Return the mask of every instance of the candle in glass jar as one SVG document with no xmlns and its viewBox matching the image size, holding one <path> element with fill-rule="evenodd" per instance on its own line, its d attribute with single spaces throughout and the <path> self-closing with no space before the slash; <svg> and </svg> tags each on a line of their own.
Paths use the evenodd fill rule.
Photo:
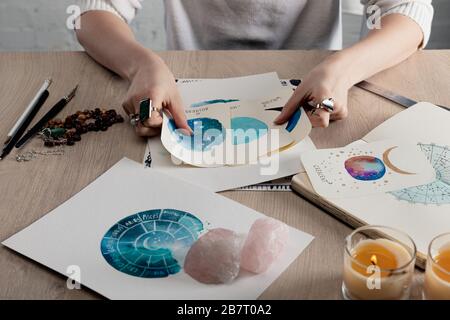
<svg viewBox="0 0 450 320">
<path fill-rule="evenodd" d="M 344 283 L 345 289 L 349 298 L 366 300 L 377 299 L 385 299 L 389 300 L 396 299 L 404 299 L 409 297 L 410 286 L 415 263 L 411 263 L 414 258 L 408 250 L 398 242 L 380 238 L 375 240 L 370 239 L 359 241 L 349 253 L 345 260 L 344 271 Z"/>
<path fill-rule="evenodd" d="M 428 255 L 427 264 L 425 275 L 424 290 L 425 298 L 432 300 L 450 300 L 450 243 L 447 243 L 438 249 L 436 254 L 433 256 Z"/>
</svg>

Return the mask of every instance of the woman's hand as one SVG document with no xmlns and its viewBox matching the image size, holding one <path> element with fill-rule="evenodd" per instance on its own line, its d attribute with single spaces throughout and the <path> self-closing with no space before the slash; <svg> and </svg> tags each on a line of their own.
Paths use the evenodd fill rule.
<svg viewBox="0 0 450 320">
<path fill-rule="evenodd" d="M 327 59 L 316 67 L 304 78 L 283 109 L 281 113 L 274 122 L 277 124 L 282 124 L 289 120 L 291 116 L 299 106 L 308 104 L 308 102 L 312 105 L 316 105 L 326 99 L 332 98 L 334 102 L 334 111 L 331 113 L 323 109 L 318 109 L 313 113 L 308 111 L 308 115 L 314 127 L 327 127 L 330 120 L 340 120 L 346 118 L 348 113 L 347 104 L 348 91 L 351 86 L 343 75 L 345 71 L 338 70 L 337 64 L 334 59 Z"/>
<path fill-rule="evenodd" d="M 139 66 L 131 77 L 131 83 L 125 100 L 123 103 L 123 107 L 128 114 L 139 114 L 139 106 L 141 101 L 147 98 L 152 99 L 152 106 L 160 110 L 164 107 L 169 111 L 175 122 L 177 128 L 191 132 L 187 123 L 181 98 L 173 75 L 162 59 L 152 54 L 139 62 Z M 140 136 L 152 136 L 156 135 L 160 132 L 162 121 L 162 116 L 160 112 L 152 110 L 151 117 L 143 123 L 139 123 L 136 127 L 136 133 Z"/>
</svg>

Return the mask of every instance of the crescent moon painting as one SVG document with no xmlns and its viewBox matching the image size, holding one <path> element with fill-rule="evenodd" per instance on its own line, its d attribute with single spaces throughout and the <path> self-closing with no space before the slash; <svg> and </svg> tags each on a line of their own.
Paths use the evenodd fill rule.
<svg viewBox="0 0 450 320">
<path fill-rule="evenodd" d="M 383 154 L 383 161 L 386 166 L 394 172 L 404 175 L 414 175 L 417 173 L 413 173 L 402 170 L 396 166 L 390 161 L 389 156 L 390 152 L 395 149 L 397 148 L 397 145 L 386 150 Z"/>
</svg>

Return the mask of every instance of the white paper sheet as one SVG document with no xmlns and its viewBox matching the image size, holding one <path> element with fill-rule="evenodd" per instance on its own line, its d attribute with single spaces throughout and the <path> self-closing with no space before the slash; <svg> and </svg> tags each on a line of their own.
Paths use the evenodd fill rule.
<svg viewBox="0 0 450 320">
<path fill-rule="evenodd" d="M 101 245 L 105 237 L 112 236 L 107 231 L 114 226 L 122 228 L 118 222 L 127 217 L 146 210 L 170 208 L 184 211 L 194 217 L 191 221 L 201 221 L 205 229 L 220 227 L 231 229 L 240 233 L 246 233 L 254 221 L 264 215 L 207 190 L 170 177 L 155 170 L 143 170 L 141 165 L 127 159 L 123 159 L 92 183 L 72 198 L 25 229 L 3 242 L 4 245 L 64 275 L 69 266 L 76 265 L 81 269 L 81 283 L 106 297 L 114 299 L 255 299 L 287 268 L 312 240 L 312 236 L 290 227 L 290 240 L 284 255 L 264 274 L 251 276 L 247 274 L 238 277 L 232 284 L 222 285 L 204 285 L 194 280 L 182 271 L 164 278 L 144 278 L 130 275 L 118 270 L 108 263 L 102 254 Z M 160 224 L 155 221 L 155 229 Z M 142 235 L 136 233 L 136 238 Z"/>
<path fill-rule="evenodd" d="M 311 130 L 311 124 L 304 110 L 300 108 L 292 117 L 287 124 L 276 126 L 273 122 L 292 94 L 291 87 L 282 85 L 275 73 L 236 78 L 189 81 L 178 81 L 178 88 L 186 108 L 186 114 L 189 124 L 195 133 L 192 137 L 177 132 L 174 122 L 165 115 L 163 119 L 161 138 L 164 147 L 176 158 L 185 163 L 199 167 L 217 167 L 227 165 L 242 165 L 256 163 L 259 158 L 277 150 L 296 144 L 305 138 Z"/>
<path fill-rule="evenodd" d="M 286 87 L 283 92 L 276 92 L 264 99 L 259 100 L 237 101 L 225 103 L 219 103 L 198 108 L 191 108 L 186 110 L 188 122 L 193 131 L 192 137 L 177 130 L 173 121 L 164 114 L 161 136 L 161 140 L 165 148 L 176 158 L 188 164 L 200 167 L 211 167 L 252 164 L 258 162 L 260 158 L 291 146 L 303 140 L 309 133 L 311 129 L 311 123 L 303 109 L 299 109 L 293 117 L 292 124 L 275 125 L 274 121 L 280 112 L 270 108 L 280 108 L 285 105 L 291 95 L 291 91 Z"/>
<path fill-rule="evenodd" d="M 165 149 L 162 145 L 159 136 L 148 140 L 144 161 L 150 168 L 155 169 L 172 176 L 206 188 L 216 192 L 228 190 L 255 184 L 288 176 L 304 171 L 300 158 L 302 152 L 315 149 L 315 145 L 309 137 L 287 150 L 273 155 L 265 164 L 261 164 L 210 168 L 199 168 L 187 165 L 177 165 L 172 162 L 170 154 Z M 271 173 L 264 176 L 261 172 Z"/>
<path fill-rule="evenodd" d="M 281 84 L 276 71 L 269 73 L 246 76 L 222 79 L 180 79 L 177 84 L 181 97 L 186 108 L 192 107 L 192 104 L 210 100 L 221 99 L 253 100 L 261 98 L 264 94 L 285 87 Z M 205 85 L 208 85 L 208 90 L 205 90 Z"/>
<path fill-rule="evenodd" d="M 354 198 L 333 199 L 333 202 L 356 217 L 371 225 L 385 225 L 404 231 L 412 237 L 419 251 L 426 254 L 428 245 L 435 236 L 450 231 L 450 113 L 430 103 L 422 102 L 396 115 L 373 130 L 362 139 L 366 142 L 370 142 L 387 139 L 400 138 L 415 143 L 419 143 L 423 151 L 427 156 L 436 170 L 437 181 L 427 185 L 400 190 L 392 192 Z"/>
<path fill-rule="evenodd" d="M 435 170 L 419 146 L 415 143 L 397 139 L 390 139 L 339 148 L 325 149 L 307 152 L 302 155 L 301 159 L 312 184 L 317 193 L 326 198 L 358 197 L 371 194 L 382 193 L 425 184 L 433 182 L 436 178 Z"/>
<path fill-rule="evenodd" d="M 278 190 L 289 191 L 290 181 L 279 184 L 270 183 L 270 186 L 260 186 L 256 184 L 293 175 L 305 171 L 299 158 L 302 152 L 317 149 L 310 138 L 306 137 L 303 141 L 284 151 L 273 155 L 264 162 L 259 164 L 213 168 L 199 168 L 187 165 L 178 165 L 173 162 L 170 155 L 163 146 L 159 138 L 149 138 L 143 161 L 144 165 L 148 168 L 158 169 L 167 174 L 207 188 L 216 192 L 243 187 L 247 187 L 246 190 Z M 196 101 L 211 99 L 219 95 L 230 96 L 234 95 L 237 99 L 255 99 L 261 95 L 261 89 L 266 92 L 276 87 L 295 90 L 297 81 L 291 81 L 287 79 L 279 80 L 277 74 L 273 73 L 244 77 L 221 79 L 229 84 L 225 87 L 213 86 L 213 92 L 205 91 L 203 86 L 193 86 L 194 83 L 209 82 L 216 79 L 181 79 L 177 82 L 185 101 L 188 106 Z M 271 170 L 263 170 L 263 168 L 273 168 L 279 167 L 273 174 Z"/>
</svg>

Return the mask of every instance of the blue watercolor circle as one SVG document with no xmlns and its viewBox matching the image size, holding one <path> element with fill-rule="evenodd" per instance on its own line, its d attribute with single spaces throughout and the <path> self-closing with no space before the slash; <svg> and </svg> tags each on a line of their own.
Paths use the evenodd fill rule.
<svg viewBox="0 0 450 320">
<path fill-rule="evenodd" d="M 173 209 L 153 209 L 128 216 L 115 224 L 107 231 L 101 242 L 101 252 L 105 260 L 115 269 L 129 275 L 145 278 L 161 278 L 178 273 L 182 268 L 176 257 L 184 257 L 192 244 L 197 240 L 203 229 L 203 224 L 200 219 L 187 212 Z"/>
<path fill-rule="evenodd" d="M 268 128 L 267 124 L 255 118 L 249 117 L 235 117 L 231 119 L 232 137 L 232 141 L 233 145 L 246 144 L 258 139 L 268 133 Z"/>
<path fill-rule="evenodd" d="M 185 149 L 197 151 L 209 151 L 214 146 L 222 144 L 225 138 L 223 125 L 217 119 L 207 118 L 196 118 L 187 120 L 188 126 L 193 130 L 193 135 L 189 136 L 185 135 L 177 130 L 174 121 L 171 119 L 168 124 L 170 130 L 177 140 L 178 143 Z"/>
<path fill-rule="evenodd" d="M 378 158 L 371 156 L 356 156 L 346 160 L 344 166 L 348 173 L 354 178 L 358 180 L 366 181 L 370 181 L 377 180 L 383 177 L 386 173 L 386 169 L 384 163 Z"/>
</svg>

